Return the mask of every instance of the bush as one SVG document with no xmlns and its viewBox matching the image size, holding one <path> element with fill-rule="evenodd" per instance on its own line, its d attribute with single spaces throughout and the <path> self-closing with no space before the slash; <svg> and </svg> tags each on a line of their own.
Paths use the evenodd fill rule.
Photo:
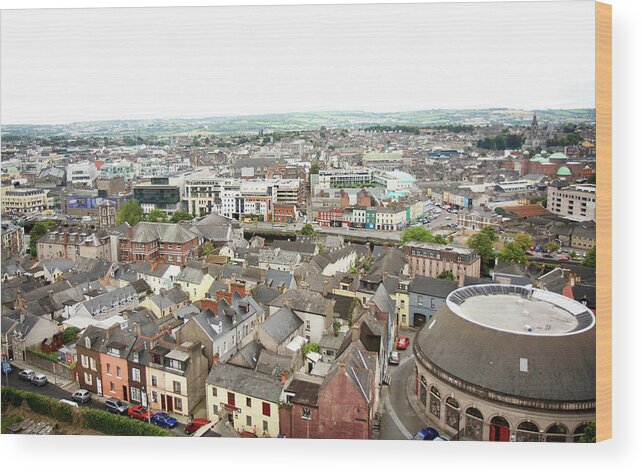
<svg viewBox="0 0 643 474">
<path fill-rule="evenodd" d="M 83 427 L 102 432 L 109 435 L 132 436 L 169 436 L 169 432 L 157 426 L 104 411 L 88 408 L 82 408 L 81 412 L 83 416 Z"/>
<path fill-rule="evenodd" d="M 62 422 L 71 423 L 73 419 L 71 408 L 69 405 L 61 403 L 58 400 L 35 393 L 6 386 L 2 388 L 2 404 L 9 403 L 15 406 L 21 406 L 24 400 L 28 404 L 29 408 L 35 412 L 55 419 Z"/>
</svg>

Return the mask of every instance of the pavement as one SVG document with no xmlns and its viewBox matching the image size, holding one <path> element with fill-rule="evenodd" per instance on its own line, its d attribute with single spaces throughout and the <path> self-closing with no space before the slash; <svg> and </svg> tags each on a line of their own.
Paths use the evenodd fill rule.
<svg viewBox="0 0 643 474">
<path fill-rule="evenodd" d="M 54 398 L 71 400 L 71 394 L 75 391 L 79 389 L 79 384 L 74 380 L 65 379 L 43 370 L 37 369 L 29 366 L 23 362 L 17 361 L 12 361 L 11 364 L 13 370 L 8 376 L 2 373 L 1 386 L 12 386 L 24 390 L 37 393 Z M 37 373 L 41 373 L 47 376 L 48 382 L 45 386 L 39 387 L 35 386 L 29 382 L 23 380 L 18 377 L 18 373 L 26 368 L 30 368 Z M 174 435 L 178 437 L 188 437 L 184 430 L 187 423 L 189 423 L 189 418 L 182 415 L 170 414 L 179 421 L 178 425 L 169 431 Z M 92 392 L 91 398 L 84 406 L 104 410 L 104 402 L 110 397 L 102 397 Z"/>
</svg>

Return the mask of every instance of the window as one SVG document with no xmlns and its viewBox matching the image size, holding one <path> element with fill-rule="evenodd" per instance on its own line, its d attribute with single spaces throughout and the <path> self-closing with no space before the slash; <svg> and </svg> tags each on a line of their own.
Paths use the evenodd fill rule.
<svg viewBox="0 0 643 474">
<path fill-rule="evenodd" d="M 219 411 L 218 405 L 217 404 L 213 404 L 212 409 L 213 407 L 212 413 L 213 411 L 213 415 L 218 415 Z"/>
<path fill-rule="evenodd" d="M 227 395 L 228 405 L 235 406 L 235 394 L 229 391 Z"/>
<path fill-rule="evenodd" d="M 215 397 L 217 397 L 217 389 L 216 387 L 212 387 L 212 395 Z"/>
<path fill-rule="evenodd" d="M 116 374 L 117 378 L 121 378 L 121 367 L 118 367 L 117 365 L 116 370 Z"/>
<path fill-rule="evenodd" d="M 423 296 L 418 295 L 417 300 L 417 305 L 419 306 L 423 306 Z"/>
<path fill-rule="evenodd" d="M 106 371 L 108 375 L 111 375 L 111 364 L 107 363 L 106 366 Z"/>
<path fill-rule="evenodd" d="M 175 397 L 175 401 L 174 405 L 175 411 L 182 411 L 182 399 L 178 397 Z"/>
<path fill-rule="evenodd" d="M 268 422 L 264 420 L 263 423 L 263 430 L 264 432 L 268 432 Z"/>
<path fill-rule="evenodd" d="M 158 384 L 157 377 L 153 375 L 151 377 L 151 382 L 152 386 L 158 386 Z"/>
<path fill-rule="evenodd" d="M 251 407 L 252 405 L 252 401 L 250 397 L 246 397 L 246 405 L 247 407 Z"/>
<path fill-rule="evenodd" d="M 88 358 L 86 355 L 81 355 L 81 364 L 83 368 L 87 368 L 89 367 L 89 363 Z"/>
<path fill-rule="evenodd" d="M 305 419 L 310 420 L 312 419 L 312 415 L 311 410 L 310 408 L 303 408 L 302 411 L 302 418 Z"/>
<path fill-rule="evenodd" d="M 132 371 L 132 380 L 136 382 L 140 382 L 141 380 L 140 374 L 140 370 L 136 368 L 133 368 Z"/>
<path fill-rule="evenodd" d="M 311 328 L 311 324 L 310 321 L 307 320 L 306 323 L 306 328 L 305 328 L 307 332 L 310 332 Z"/>
<path fill-rule="evenodd" d="M 158 395 L 156 391 L 152 391 L 152 401 L 155 403 L 159 402 L 158 401 Z"/>
<path fill-rule="evenodd" d="M 84 380 L 85 384 L 90 385 L 92 384 L 92 375 L 89 373 L 85 372 L 84 375 Z"/>
<path fill-rule="evenodd" d="M 176 393 L 181 393 L 181 383 L 177 381 L 173 381 L 173 391 Z"/>
<path fill-rule="evenodd" d="M 112 382 L 110 382 L 110 391 L 113 393 L 115 393 L 115 384 Z"/>
<path fill-rule="evenodd" d="M 270 416 L 271 412 L 270 405 L 269 403 L 263 402 L 262 405 L 262 414 L 265 416 Z"/>
<path fill-rule="evenodd" d="M 141 400 L 141 391 L 140 389 L 135 387 L 131 387 L 131 400 L 134 401 L 140 402 Z"/>
<path fill-rule="evenodd" d="M 250 416 L 246 416 L 246 425 L 250 427 L 252 426 L 252 417 Z"/>
</svg>

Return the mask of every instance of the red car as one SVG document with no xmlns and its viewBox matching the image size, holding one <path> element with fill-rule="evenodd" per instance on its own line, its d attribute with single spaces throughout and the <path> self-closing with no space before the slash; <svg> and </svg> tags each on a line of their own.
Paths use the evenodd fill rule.
<svg viewBox="0 0 643 474">
<path fill-rule="evenodd" d="M 141 405 L 136 405 L 138 406 L 133 406 L 129 408 L 127 413 L 130 418 L 135 418 L 141 420 L 146 421 L 155 414 L 151 411 L 148 412 L 147 408 Z"/>
<path fill-rule="evenodd" d="M 410 343 L 410 339 L 407 337 L 401 336 L 397 338 L 396 347 L 397 350 L 406 350 Z"/>
<path fill-rule="evenodd" d="M 191 434 L 195 432 L 200 428 L 210 423 L 210 421 L 206 419 L 199 418 L 195 418 L 185 426 L 185 433 L 187 434 Z"/>
</svg>

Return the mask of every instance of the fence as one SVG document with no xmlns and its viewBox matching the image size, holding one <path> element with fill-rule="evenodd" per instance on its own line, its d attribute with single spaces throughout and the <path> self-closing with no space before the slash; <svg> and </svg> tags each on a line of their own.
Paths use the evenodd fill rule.
<svg viewBox="0 0 643 474">
<path fill-rule="evenodd" d="M 74 369 L 61 363 L 46 359 L 27 349 L 25 352 L 26 361 L 28 365 L 38 368 L 51 373 L 59 377 L 71 380 L 75 380 Z"/>
</svg>

